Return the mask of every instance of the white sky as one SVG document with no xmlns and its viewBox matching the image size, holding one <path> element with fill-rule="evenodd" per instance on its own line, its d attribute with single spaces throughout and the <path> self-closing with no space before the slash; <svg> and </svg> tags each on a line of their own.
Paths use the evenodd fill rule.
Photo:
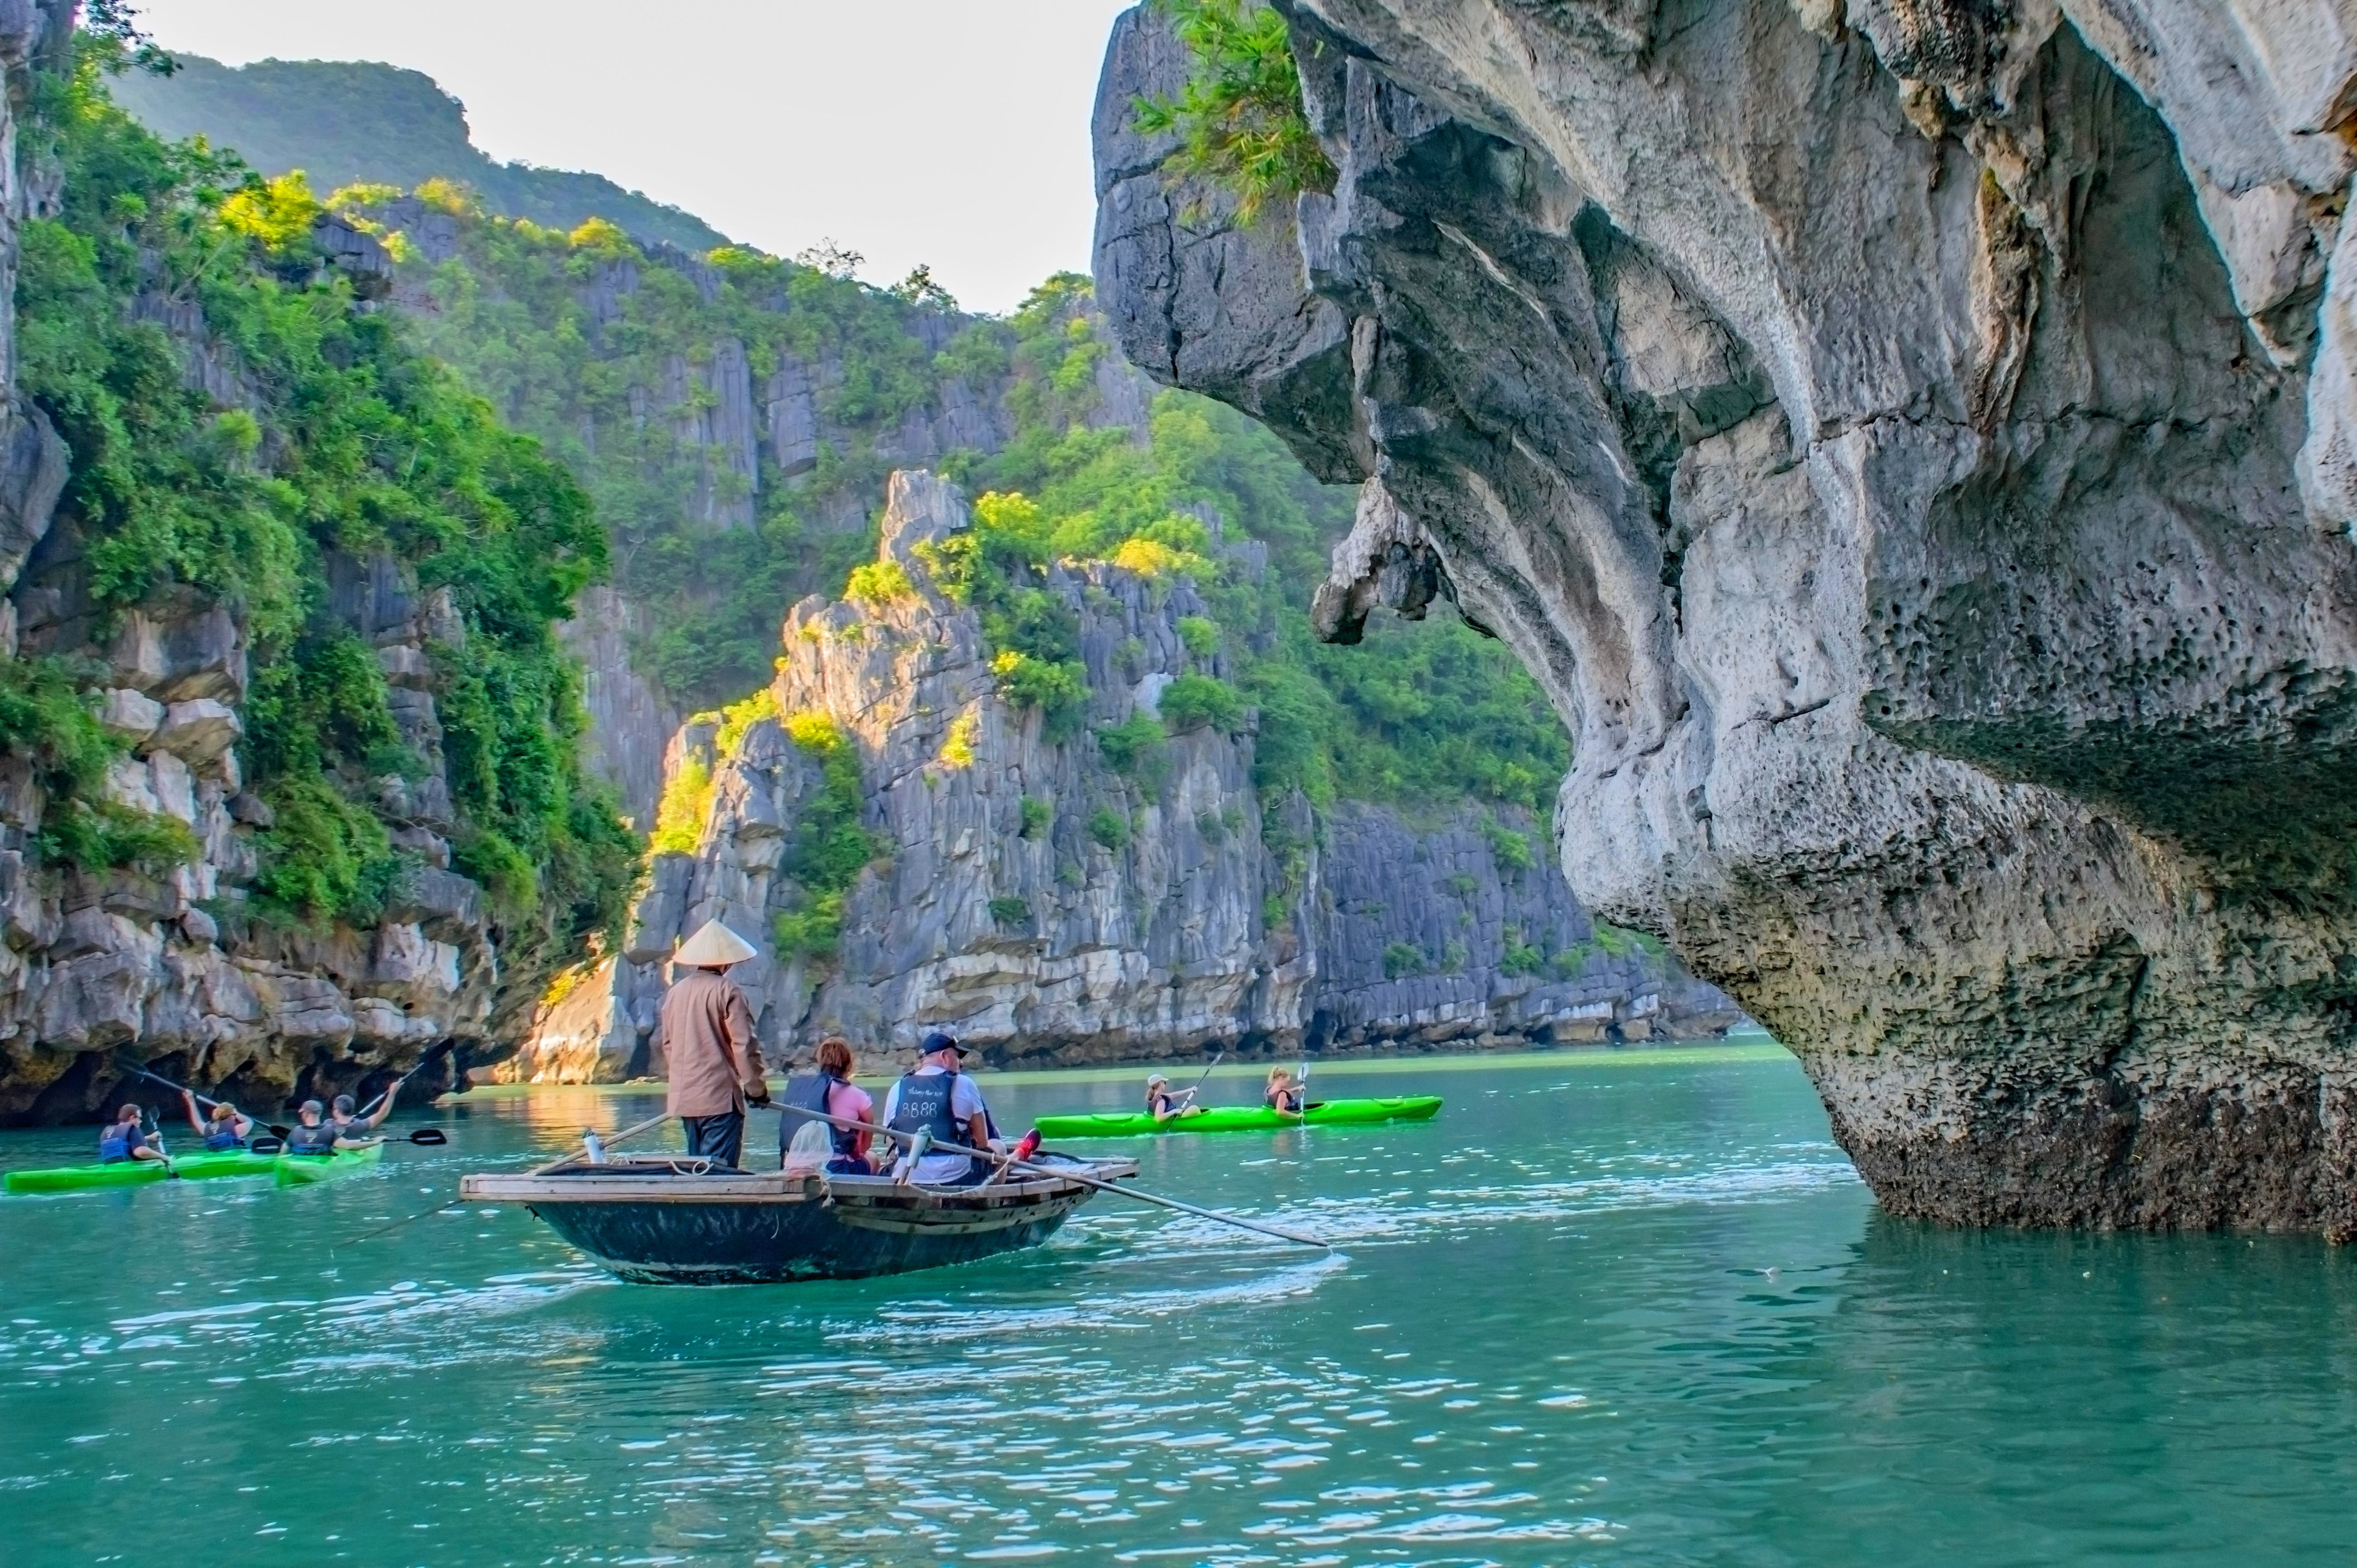
<svg viewBox="0 0 2357 1568">
<path fill-rule="evenodd" d="M 423 70 L 466 103 L 476 145 L 498 158 L 594 171 L 696 214 L 732 237 L 786 256 L 829 236 L 868 258 L 861 275 L 885 284 L 923 261 L 967 308 L 1005 312 L 1053 270 L 1089 271 L 1093 209 L 1088 121 L 1109 24 L 1128 0 L 136 0 L 142 26 L 160 45 L 240 64 L 262 58 L 379 60 Z"/>
</svg>

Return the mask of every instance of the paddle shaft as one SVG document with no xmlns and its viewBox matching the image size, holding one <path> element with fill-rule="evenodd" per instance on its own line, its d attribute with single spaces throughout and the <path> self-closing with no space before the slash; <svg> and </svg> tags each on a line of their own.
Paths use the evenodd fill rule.
<svg viewBox="0 0 2357 1568">
<path fill-rule="evenodd" d="M 1071 1180 L 1093 1189 L 1158 1206 L 1277 1239 L 1297 1245 L 1331 1251 L 1330 1243 L 1146 1191 L 1082 1176 L 1063 1167 L 1044 1166 L 939 1139 L 931 1141 L 927 1151 L 958 1155 L 990 1161 L 1047 1177 Z M 864 1131 L 912 1143 L 917 1134 L 840 1118 L 823 1112 L 796 1109 L 791 1113 L 810 1118 L 848 1131 Z"/>
<path fill-rule="evenodd" d="M 362 1117 L 367 1116 L 445 1049 L 453 1047 L 444 1046 L 429 1050 L 420 1060 L 371 1100 L 358 1114 Z"/>
<path fill-rule="evenodd" d="M 388 1233 L 415 1221 L 451 1209 L 465 1199 L 455 1197 L 449 1200 L 430 1209 L 408 1216 L 380 1228 L 353 1238 L 347 1244 L 352 1244 Z M 671 1118 L 665 1113 L 644 1121 L 605 1141 L 605 1146 L 610 1147 Z M 571 1164 L 580 1157 L 577 1151 L 524 1173 L 529 1176 L 544 1175 Z"/>
<path fill-rule="evenodd" d="M 601 1145 L 606 1148 L 614 1147 L 624 1141 L 672 1119 L 671 1114 L 667 1112 L 640 1122 L 607 1139 L 601 1139 Z M 576 1151 L 526 1173 L 529 1176 L 544 1175 L 572 1164 L 581 1158 L 580 1151 Z"/>
<path fill-rule="evenodd" d="M 118 1058 L 117 1064 L 134 1074 L 147 1079 L 177 1092 L 188 1094 L 200 1104 L 209 1107 L 224 1102 L 200 1094 L 148 1069 Z M 418 1129 L 407 1135 L 407 1142 L 430 1145 L 447 1143 L 447 1137 L 437 1128 Z M 292 1128 L 285 1125 L 265 1122 L 248 1118 L 283 1142 L 291 1138 Z M 424 1059 L 394 1084 L 396 1088 L 425 1064 Z M 371 1110 L 377 1101 L 371 1101 Z"/>
<path fill-rule="evenodd" d="M 118 1058 L 117 1064 L 137 1076 L 145 1078 L 177 1092 L 188 1094 L 201 1104 L 210 1107 L 222 1102 L 200 1094 L 137 1065 L 129 1063 Z M 290 1136 L 290 1128 L 257 1121 L 256 1124 L 264 1127 L 274 1136 L 283 1140 Z"/>
<path fill-rule="evenodd" d="M 1224 1057 L 1224 1051 L 1217 1053 L 1200 1076 L 1195 1085 L 1191 1086 L 1187 1092 L 1188 1101 L 1190 1104 L 1207 1080 L 1211 1072 Z"/>
</svg>

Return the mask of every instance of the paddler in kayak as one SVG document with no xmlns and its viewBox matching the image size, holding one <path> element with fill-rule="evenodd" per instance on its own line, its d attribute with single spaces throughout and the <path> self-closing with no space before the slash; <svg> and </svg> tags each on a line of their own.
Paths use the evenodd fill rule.
<svg viewBox="0 0 2357 1568">
<path fill-rule="evenodd" d="M 207 1152 L 226 1152 L 248 1147 L 256 1123 L 227 1101 L 212 1102 L 210 1119 L 200 1116 L 195 1096 L 184 1088 L 181 1092 L 187 1120 Z"/>
<path fill-rule="evenodd" d="M 342 1123 L 329 1117 L 328 1107 L 317 1099 L 306 1100 L 297 1110 L 297 1121 L 285 1140 L 285 1153 L 295 1155 L 327 1156 L 339 1150 L 369 1147 L 380 1141 L 366 1135 L 367 1128 L 357 1117 L 350 1117 L 350 1096 L 339 1096 L 336 1103 L 347 1119 Z M 347 1135 L 342 1127 L 353 1126 L 356 1135 Z"/>
<path fill-rule="evenodd" d="M 1148 1112 L 1157 1124 L 1179 1118 L 1201 1113 L 1202 1108 L 1193 1103 L 1195 1088 L 1176 1091 L 1170 1090 L 1168 1076 L 1157 1072 L 1149 1078 L 1146 1091 L 1146 1104 Z"/>
<path fill-rule="evenodd" d="M 168 1163 L 159 1134 L 145 1132 L 144 1111 L 135 1103 L 126 1103 L 120 1107 L 115 1121 L 102 1129 L 99 1139 L 100 1163 L 108 1165 L 130 1161 L 159 1161 Z"/>
<path fill-rule="evenodd" d="M 1264 1099 L 1264 1105 L 1280 1114 L 1297 1117 L 1302 1114 L 1305 1090 L 1293 1077 L 1288 1069 L 1278 1067 L 1272 1069 L 1267 1078 Z"/>
<path fill-rule="evenodd" d="M 764 1066 L 755 1039 L 753 1014 L 742 989 L 726 975 L 729 968 L 759 955 L 752 945 L 716 919 L 708 922 L 678 948 L 672 960 L 679 971 L 659 1009 L 657 1040 L 668 1070 L 667 1112 L 682 1121 L 688 1153 L 732 1168 L 739 1167 L 747 1106 L 769 1103 Z"/>
<path fill-rule="evenodd" d="M 378 1108 L 371 1115 L 359 1115 L 355 1097 L 350 1094 L 336 1095 L 325 1121 L 335 1133 L 335 1148 L 364 1147 L 377 1141 L 373 1135 L 390 1113 L 402 1083 L 397 1079 Z"/>
<path fill-rule="evenodd" d="M 922 1040 L 920 1064 L 894 1086 L 886 1103 L 883 1124 L 894 1131 L 911 1134 L 929 1129 L 933 1142 L 952 1142 L 1001 1155 L 1005 1149 L 991 1134 L 991 1121 L 983 1093 L 973 1079 L 959 1069 L 967 1050 L 947 1032 L 931 1031 Z M 909 1178 L 923 1186 L 952 1187 L 975 1185 L 987 1179 L 993 1165 L 962 1155 L 926 1154 L 918 1160 Z"/>
<path fill-rule="evenodd" d="M 826 1134 L 830 1153 L 823 1168 L 830 1175 L 872 1176 L 877 1173 L 868 1156 L 873 1134 L 866 1130 L 849 1130 L 817 1122 L 797 1112 L 816 1112 L 844 1121 L 875 1124 L 873 1097 L 851 1082 L 856 1066 L 847 1041 L 831 1036 L 817 1046 L 813 1072 L 789 1078 L 782 1101 L 780 1130 L 781 1166 L 791 1151 L 795 1137 L 802 1128 L 814 1126 Z"/>
</svg>

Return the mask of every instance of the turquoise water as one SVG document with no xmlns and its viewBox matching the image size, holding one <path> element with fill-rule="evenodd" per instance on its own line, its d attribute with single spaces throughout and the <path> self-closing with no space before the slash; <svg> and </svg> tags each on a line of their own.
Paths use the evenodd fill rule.
<svg viewBox="0 0 2357 1568">
<path fill-rule="evenodd" d="M 648 1099 L 555 1090 L 434 1112 L 451 1145 L 392 1150 L 381 1173 L 283 1193 L 249 1182 L 0 1201 L 0 1561 L 17 1568 L 74 1563 L 871 1564 L 1049 1561 L 1165 1564 L 2312 1564 L 2350 1559 L 2357 1465 L 2357 1256 L 2299 1239 L 1953 1233 L 1878 1216 L 1789 1058 L 1759 1049 L 1318 1069 L 1323 1093 L 1442 1091 L 1448 1105 L 1430 1125 L 1165 1139 L 1143 1146 L 1145 1185 L 1326 1232 L 1340 1253 L 1307 1256 L 1111 1199 L 1092 1204 L 1048 1248 L 966 1268 L 866 1283 L 703 1290 L 619 1285 L 590 1271 L 522 1211 L 459 1210 L 358 1242 L 356 1234 L 447 1198 L 457 1175 L 650 1114 Z M 989 1079 L 999 1117 L 1126 1103 L 1131 1081 Z M 0 1134 L 0 1166 L 81 1158 L 78 1131 Z"/>
</svg>

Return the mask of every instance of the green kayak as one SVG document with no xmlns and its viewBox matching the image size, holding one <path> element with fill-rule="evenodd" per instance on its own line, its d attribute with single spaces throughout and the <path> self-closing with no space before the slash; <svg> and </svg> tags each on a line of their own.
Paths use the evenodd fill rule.
<svg viewBox="0 0 2357 1568">
<path fill-rule="evenodd" d="M 381 1142 L 358 1148 L 337 1151 L 328 1155 L 283 1155 L 275 1160 L 275 1186 L 282 1187 L 326 1181 L 379 1165 L 384 1149 Z"/>
<path fill-rule="evenodd" d="M 270 1175 L 277 1166 L 279 1155 L 241 1150 L 180 1155 L 168 1162 L 128 1161 L 7 1172 L 0 1184 L 8 1194 L 50 1193 L 146 1185 L 175 1179 L 192 1180 Z"/>
<path fill-rule="evenodd" d="M 1132 1112 L 1043 1116 L 1036 1124 L 1043 1139 L 1053 1140 L 1161 1133 L 1270 1130 L 1307 1123 L 1313 1126 L 1361 1124 L 1431 1119 L 1443 1103 L 1438 1095 L 1379 1099 L 1340 1100 L 1309 1103 L 1303 1117 L 1288 1117 L 1262 1107 L 1219 1107 L 1157 1123 L 1148 1113 Z"/>
</svg>

